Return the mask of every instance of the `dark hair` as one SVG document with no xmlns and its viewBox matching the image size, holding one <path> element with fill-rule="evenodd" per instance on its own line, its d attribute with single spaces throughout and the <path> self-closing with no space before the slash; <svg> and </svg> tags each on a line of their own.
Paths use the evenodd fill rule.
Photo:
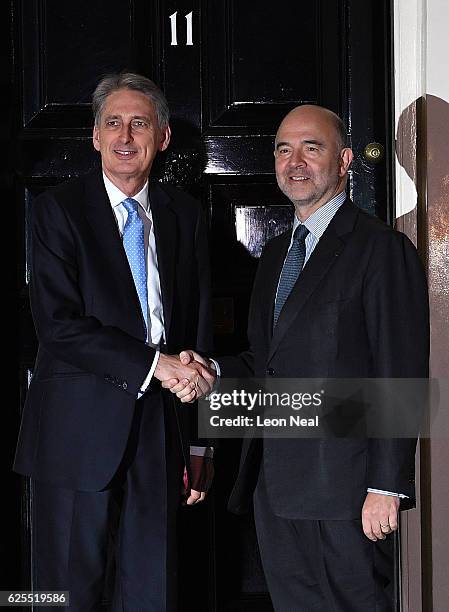
<svg viewBox="0 0 449 612">
<path fill-rule="evenodd" d="M 334 113 L 332 113 L 334 120 L 335 127 L 336 133 L 338 138 L 337 143 L 340 149 L 347 147 L 347 131 L 345 126 L 342 120 L 339 116 Z"/>
<path fill-rule="evenodd" d="M 100 80 L 92 96 L 92 108 L 96 127 L 98 126 L 105 102 L 108 96 L 115 91 L 122 89 L 128 89 L 138 91 L 147 96 L 154 106 L 156 113 L 159 127 L 163 128 L 168 125 L 170 115 L 167 101 L 163 93 L 155 83 L 146 77 L 138 74 L 127 72 L 107 75 Z"/>
</svg>

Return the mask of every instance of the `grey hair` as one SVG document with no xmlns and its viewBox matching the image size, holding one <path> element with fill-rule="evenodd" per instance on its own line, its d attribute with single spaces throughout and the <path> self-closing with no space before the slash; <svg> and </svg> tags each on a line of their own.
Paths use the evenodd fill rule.
<svg viewBox="0 0 449 612">
<path fill-rule="evenodd" d="M 95 127 L 99 125 L 101 116 L 107 97 L 114 92 L 121 89 L 127 89 L 137 91 L 147 96 L 150 101 L 154 105 L 158 121 L 159 128 L 165 128 L 168 124 L 170 115 L 167 101 L 163 93 L 155 83 L 146 77 L 138 74 L 126 72 L 107 75 L 100 80 L 92 96 L 92 107 L 95 123 Z"/>
</svg>

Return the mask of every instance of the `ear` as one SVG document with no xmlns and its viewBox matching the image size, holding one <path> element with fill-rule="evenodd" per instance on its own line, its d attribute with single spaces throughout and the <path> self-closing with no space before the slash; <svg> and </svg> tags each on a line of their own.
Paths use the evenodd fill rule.
<svg viewBox="0 0 449 612">
<path fill-rule="evenodd" d="M 99 131 L 98 127 L 94 126 L 93 131 L 93 144 L 94 148 L 98 151 L 100 151 L 100 144 Z"/>
<path fill-rule="evenodd" d="M 340 153 L 340 157 L 339 174 L 340 177 L 344 177 L 347 173 L 352 162 L 353 158 L 353 151 L 349 148 L 343 148 Z"/>
<path fill-rule="evenodd" d="M 171 136 L 171 130 L 169 125 L 166 126 L 166 127 L 161 130 L 161 134 L 160 138 L 159 147 L 158 146 L 159 151 L 165 151 L 167 148 L 169 144 Z"/>
</svg>

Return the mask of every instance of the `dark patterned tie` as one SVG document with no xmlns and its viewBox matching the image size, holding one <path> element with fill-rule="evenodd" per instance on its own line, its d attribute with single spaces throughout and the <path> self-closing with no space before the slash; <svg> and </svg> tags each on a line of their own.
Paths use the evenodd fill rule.
<svg viewBox="0 0 449 612">
<path fill-rule="evenodd" d="M 141 306 L 145 327 L 147 329 L 148 306 L 146 260 L 144 237 L 144 228 L 143 223 L 138 213 L 138 202 L 132 198 L 127 198 L 122 203 L 128 213 L 128 215 L 123 234 L 123 243 Z"/>
<path fill-rule="evenodd" d="M 296 229 L 293 236 L 293 242 L 285 260 L 281 274 L 275 303 L 274 314 L 274 326 L 276 325 L 282 309 L 292 289 L 296 282 L 303 267 L 306 253 L 305 239 L 309 232 L 305 225 L 300 224 Z"/>
</svg>

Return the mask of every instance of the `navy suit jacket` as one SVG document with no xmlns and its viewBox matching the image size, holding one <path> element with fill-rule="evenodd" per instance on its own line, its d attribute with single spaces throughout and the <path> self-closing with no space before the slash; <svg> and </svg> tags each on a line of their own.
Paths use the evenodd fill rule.
<svg viewBox="0 0 449 612">
<path fill-rule="evenodd" d="M 425 275 L 415 248 L 406 236 L 363 212 L 347 200 L 336 213 L 305 266 L 282 311 L 276 326 L 272 331 L 274 301 L 280 274 L 291 236 L 289 231 L 271 240 L 262 253 L 253 289 L 249 315 L 249 352 L 219 360 L 223 377 L 245 376 L 291 378 L 425 378 L 428 374 L 429 337 L 428 299 Z M 307 519 L 358 519 L 368 487 L 407 494 L 411 498 L 402 504 L 404 508 L 413 504 L 415 439 L 367 439 L 359 438 L 267 439 L 262 442 L 253 438 L 244 441 L 239 475 L 230 500 L 230 509 L 238 513 L 248 511 L 262 460 L 269 499 L 275 514 L 288 518 Z"/>
<path fill-rule="evenodd" d="M 33 204 L 31 223 L 31 306 L 39 344 L 35 369 L 25 404 L 14 467 L 16 471 L 67 488 L 83 490 L 100 490 L 108 484 L 117 470 L 125 450 L 135 409 L 136 397 L 153 361 L 155 350 L 147 345 L 139 302 L 126 256 L 100 171 L 95 172 L 60 185 L 39 196 Z M 199 204 L 188 195 L 170 186 L 151 183 L 149 194 L 155 232 L 164 316 L 167 353 L 177 353 L 187 346 L 206 353 L 211 347 L 211 329 L 207 232 Z M 185 448 L 189 441 L 192 406 L 178 403 L 176 409 L 180 435 Z M 142 401 L 150 401 L 154 391 L 150 391 Z"/>
</svg>

